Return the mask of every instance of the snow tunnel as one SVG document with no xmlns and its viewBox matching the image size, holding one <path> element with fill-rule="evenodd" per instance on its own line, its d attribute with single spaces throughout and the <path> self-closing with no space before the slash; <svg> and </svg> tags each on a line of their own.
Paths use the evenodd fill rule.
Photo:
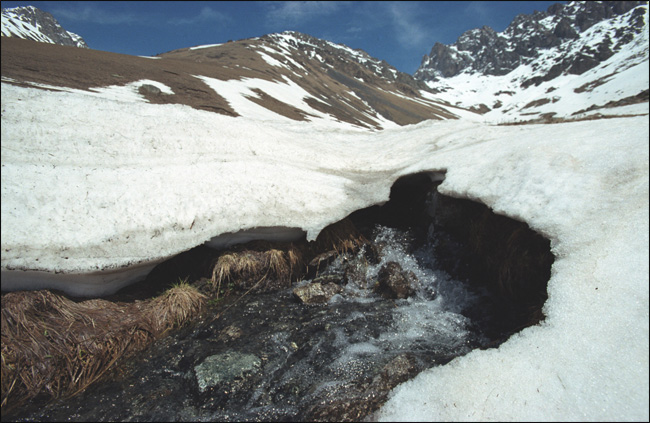
<svg viewBox="0 0 650 423">
<path fill-rule="evenodd" d="M 255 241 L 230 246 L 217 253 L 225 258 L 232 254 L 256 259 L 261 270 L 271 251 L 281 252 L 286 256 L 296 254 L 303 256 L 303 263 L 295 265 L 291 271 L 278 272 L 276 280 L 289 277 L 294 281 L 276 281 L 260 291 L 277 289 L 313 277 L 334 259 L 341 247 L 331 247 L 338 239 L 344 245 L 358 244 L 359 233 L 367 240 L 373 240 L 373 232 L 379 226 L 393 228 L 407 234 L 410 253 L 428 243 L 432 256 L 432 265 L 450 275 L 453 279 L 490 292 L 492 298 L 480 307 L 490 307 L 494 318 L 488 330 L 503 341 L 511 334 L 523 328 L 537 323 L 544 318 L 542 309 L 547 297 L 547 287 L 554 258 L 550 249 L 550 241 L 531 229 L 527 224 L 493 212 L 489 207 L 474 201 L 446 196 L 437 191 L 444 178 L 444 172 L 430 171 L 401 176 L 392 185 L 389 199 L 386 203 L 355 211 L 342 221 L 333 224 L 323 230 L 316 241 L 306 242 L 304 235 L 285 240 Z M 201 246 L 167 261 L 152 271 L 147 279 L 152 281 L 171 283 L 189 275 L 189 280 L 208 277 L 214 273 L 215 250 Z M 257 275 L 248 276 L 243 273 L 232 277 L 242 276 L 241 287 L 248 289 Z M 485 310 L 472 310 L 468 313 L 482 314 Z"/>
<path fill-rule="evenodd" d="M 282 251 L 285 255 L 302 254 L 304 261 L 290 272 L 293 283 L 314 276 L 314 263 L 321 268 L 332 261 L 335 255 L 331 240 L 342 240 L 350 245 L 356 243 L 360 234 L 370 241 L 377 225 L 396 229 L 408 234 L 411 251 L 428 243 L 434 256 L 435 265 L 455 279 L 479 288 L 486 288 L 492 295 L 492 305 L 503 325 L 510 326 L 493 329 L 506 335 L 543 320 L 542 308 L 547 298 L 547 286 L 554 258 L 550 250 L 550 241 L 534 231 L 525 223 L 495 213 L 485 205 L 474 201 L 442 195 L 437 189 L 444 179 L 444 172 L 430 171 L 402 176 L 393 183 L 388 201 L 382 205 L 376 205 L 353 212 L 344 220 L 333 224 L 323 230 L 316 241 L 307 243 L 303 232 L 296 230 L 290 238 L 264 241 L 254 240 L 224 247 L 219 250 L 201 246 L 170 259 L 155 268 L 148 276 L 149 286 L 172 283 L 180 278 L 196 279 L 210 277 L 216 261 L 215 255 L 239 254 L 266 260 L 269 251 Z M 287 286 L 287 280 L 271 284 L 268 288 Z M 250 288 L 250 283 L 243 282 L 242 287 Z M 277 278 L 286 277 L 289 273 L 285 272 Z M 304 247 L 312 250 L 306 254 Z M 304 271 L 296 270 L 301 265 Z M 131 291 L 138 287 L 127 287 Z"/>
<path fill-rule="evenodd" d="M 80 303 L 85 307 L 100 307 L 95 313 L 145 304 L 158 304 L 160 290 L 183 279 L 210 297 L 208 314 L 198 320 L 196 313 L 186 313 L 196 320 L 194 325 L 166 335 L 170 338 L 151 350 L 146 361 L 129 365 L 133 372 L 115 384 L 97 384 L 91 395 L 69 399 L 59 418 L 72 411 L 96 416 L 117 397 L 124 401 L 123 414 L 139 408 L 138 395 L 148 397 L 146 413 L 156 409 L 179 409 L 188 404 L 220 422 L 231 414 L 252 420 L 257 410 L 269 406 L 276 412 L 268 420 L 343 420 L 348 415 L 360 420 L 371 416 L 387 399 L 391 389 L 428 368 L 442 365 L 477 348 L 494 348 L 525 327 L 540 322 L 553 258 L 549 241 L 530 229 L 527 224 L 496 214 L 483 204 L 443 195 L 437 190 L 445 175 L 439 172 L 422 172 L 401 177 L 393 183 L 388 202 L 360 210 L 323 230 L 316 241 L 294 240 L 294 230 L 290 239 L 254 240 L 217 249 L 202 245 L 157 265 L 143 282 L 126 287 L 111 299 L 113 305 L 96 300 Z M 414 276 L 420 286 L 411 297 L 386 298 L 377 287 L 384 274 L 397 266 L 401 267 L 389 277 Z M 212 376 L 212 363 L 221 360 L 234 369 L 243 360 L 252 364 L 246 374 L 227 381 Z M 315 285 L 334 295 L 312 304 L 298 299 L 295 290 Z M 160 397 L 153 392 L 170 380 L 168 375 L 155 370 L 171 365 L 183 375 L 182 382 L 169 385 L 170 394 Z M 19 411 L 38 419 L 59 410 L 37 404 Z M 230 275 L 214 290 L 215 270 L 228 268 Z M 35 293 L 16 294 L 17 302 L 39 297 Z M 32 394 L 16 391 L 14 403 L 19 404 Z M 322 398 L 337 398 L 343 401 L 322 405 Z M 488 294 L 476 296 L 468 285 Z M 253 352 L 234 356 L 233 351 Z M 152 407 L 151 398 L 161 398 Z M 288 401 L 291 407 L 277 406 Z M 254 396 L 261 389 L 266 395 Z"/>
<path fill-rule="evenodd" d="M 512 327 L 501 329 L 508 333 L 539 322 L 544 318 L 542 308 L 547 298 L 547 287 L 554 258 L 550 248 L 550 241 L 530 228 L 526 223 L 495 213 L 484 204 L 465 199 L 455 198 L 441 194 L 437 189 L 444 179 L 444 172 L 422 172 L 401 177 L 392 185 L 389 201 L 381 206 L 375 206 L 355 212 L 349 217 L 361 231 L 367 234 L 371 226 L 375 223 L 410 231 L 416 245 L 428 242 L 433 244 L 436 265 L 456 279 L 466 281 L 475 286 L 487 288 L 497 300 L 502 322 Z"/>
</svg>

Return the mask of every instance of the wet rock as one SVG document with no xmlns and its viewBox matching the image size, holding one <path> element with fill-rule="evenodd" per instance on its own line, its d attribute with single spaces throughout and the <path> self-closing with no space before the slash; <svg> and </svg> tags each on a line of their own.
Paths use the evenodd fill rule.
<svg viewBox="0 0 650 423">
<path fill-rule="evenodd" d="M 368 419 L 386 400 L 390 391 L 399 384 L 411 378 L 425 368 L 412 354 L 404 353 L 397 356 L 383 366 L 371 382 L 349 382 L 331 386 L 320 392 L 320 398 L 305 413 L 306 420 L 313 421 L 358 421 L 365 418 L 365 421 L 373 421 L 372 418 Z"/>
<path fill-rule="evenodd" d="M 344 284 L 352 284 L 362 289 L 368 289 L 370 284 L 370 283 L 366 275 L 369 265 L 367 261 L 363 260 L 353 260 L 345 267 L 344 274 Z"/>
<path fill-rule="evenodd" d="M 230 325 L 221 331 L 217 339 L 219 341 L 226 342 L 240 338 L 243 334 L 242 330 L 234 325 Z"/>
<path fill-rule="evenodd" d="M 383 251 L 388 244 L 385 242 L 380 241 L 375 243 L 370 244 L 365 248 L 364 253 L 364 257 L 369 264 L 379 264 Z"/>
<path fill-rule="evenodd" d="M 348 422 L 349 421 L 363 421 L 364 417 L 377 410 L 381 404 L 386 399 L 386 395 L 381 395 L 380 399 L 376 392 L 368 392 L 362 388 L 350 387 L 346 385 L 344 387 L 326 393 L 321 401 L 313 406 L 305 412 L 305 421 L 325 422 L 332 421 Z"/>
<path fill-rule="evenodd" d="M 294 296 L 298 298 L 303 303 L 307 304 L 326 303 L 336 294 L 342 291 L 342 289 L 338 284 L 330 283 L 323 284 L 321 283 L 315 282 L 295 288 L 293 291 Z"/>
<path fill-rule="evenodd" d="M 408 380 L 422 370 L 422 365 L 418 363 L 415 357 L 408 353 L 404 353 L 397 356 L 384 366 L 379 376 L 375 378 L 372 384 L 375 390 L 382 392 L 385 391 L 387 392 L 391 390 L 399 384 Z"/>
<path fill-rule="evenodd" d="M 336 284 L 340 285 L 343 281 L 341 276 L 337 274 L 327 274 L 325 275 L 319 276 L 313 279 L 312 283 L 319 283 L 323 285 L 330 284 Z"/>
<path fill-rule="evenodd" d="M 312 278 L 318 275 L 322 271 L 331 263 L 335 260 L 338 255 L 337 251 L 331 250 L 318 255 L 308 263 L 307 277 Z"/>
<path fill-rule="evenodd" d="M 454 293 L 466 285 L 461 281 L 429 277 L 425 267 L 420 267 L 421 280 L 412 282 L 421 286 L 410 301 L 389 301 L 369 290 L 356 289 L 352 280 L 344 287 L 330 281 L 353 273 L 350 268 L 358 265 L 358 274 L 374 283 L 379 264 L 390 258 L 404 266 L 385 265 L 384 273 L 391 268 L 404 279 L 413 276 L 403 268 L 413 268 L 412 259 L 433 255 L 433 245 L 425 245 L 414 251 L 403 244 L 413 239 L 402 231 L 379 227 L 374 239 L 386 244 L 376 262 L 371 264 L 363 252 L 352 258 L 336 260 L 320 273 L 319 283 L 311 283 L 303 286 L 314 291 L 341 290 L 338 301 L 311 307 L 294 299 L 294 290 L 287 287 L 276 292 L 230 296 L 208 308 L 205 318 L 171 333 L 117 369 L 108 381 L 91 386 L 75 397 L 47 404 L 31 403 L 20 408 L 19 413 L 8 417 L 3 409 L 3 421 L 98 421 L 108 416 L 117 421 L 371 421 L 394 387 L 432 366 L 445 364 L 477 347 L 498 345 L 486 334 L 496 306 L 473 318 L 458 314 L 450 321 L 445 313 L 422 313 L 425 309 L 437 310 L 440 302 L 446 302 L 449 288 Z M 453 294 L 453 298 L 477 298 L 476 302 L 464 303 L 462 310 L 482 310 L 488 297 Z M 413 333 L 406 329 L 414 323 L 420 325 L 423 332 Z M 440 324 L 452 324 L 454 331 L 439 331 Z M 502 336 L 500 327 L 489 332 Z M 434 262 L 424 261 L 417 266 L 428 266 Z"/>
<path fill-rule="evenodd" d="M 235 352 L 228 352 L 207 357 L 203 362 L 194 368 L 199 389 L 202 393 L 213 387 L 226 383 L 231 383 L 238 379 L 243 379 L 246 375 L 256 371 L 261 367 L 261 360 L 254 355 L 248 354 L 242 354 Z"/>
<path fill-rule="evenodd" d="M 394 262 L 389 262 L 380 269 L 378 276 L 378 282 L 375 286 L 375 291 L 387 299 L 402 299 L 407 298 L 414 293 L 414 286 L 417 282 L 417 277 L 410 271 L 404 271 L 398 263 Z"/>
</svg>

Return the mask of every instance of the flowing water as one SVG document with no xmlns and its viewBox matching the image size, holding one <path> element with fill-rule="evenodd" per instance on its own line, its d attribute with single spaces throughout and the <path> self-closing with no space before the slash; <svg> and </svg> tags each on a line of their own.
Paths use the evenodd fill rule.
<svg viewBox="0 0 650 423">
<path fill-rule="evenodd" d="M 445 363 L 478 347 L 484 347 L 494 341 L 495 302 L 487 293 L 453 279 L 437 268 L 432 239 L 415 248 L 409 232 L 377 225 L 373 236 L 374 254 L 364 248 L 354 256 L 340 256 L 319 276 L 346 282 L 342 291 L 324 304 L 302 304 L 292 294 L 295 285 L 279 292 L 228 298 L 210 311 L 221 315 L 217 320 L 209 315 L 201 321 L 172 334 L 120 368 L 115 374 L 71 399 L 57 401 L 36 409 L 25 408 L 11 418 L 30 420 L 98 420 L 163 421 L 354 420 L 366 418 L 382 404 L 393 387 L 427 368 Z M 394 261 L 417 277 L 414 295 L 406 299 L 385 299 L 372 289 L 381 267 Z"/>
</svg>

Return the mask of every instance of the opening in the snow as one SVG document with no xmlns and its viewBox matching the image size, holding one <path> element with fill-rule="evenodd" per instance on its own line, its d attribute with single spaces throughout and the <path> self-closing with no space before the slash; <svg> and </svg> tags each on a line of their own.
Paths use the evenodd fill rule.
<svg viewBox="0 0 650 423">
<path fill-rule="evenodd" d="M 368 235 L 374 225 L 379 224 L 408 232 L 414 250 L 425 244 L 430 244 L 433 265 L 447 273 L 456 280 L 468 282 L 471 286 L 488 289 L 491 294 L 490 306 L 494 315 L 492 322 L 486 330 L 498 338 L 500 333 L 503 341 L 510 334 L 543 319 L 542 308 L 547 298 L 547 286 L 554 257 L 550 250 L 550 241 L 534 231 L 525 223 L 495 213 L 483 204 L 440 194 L 437 189 L 445 175 L 440 172 L 423 172 L 400 177 L 392 187 L 389 201 L 381 206 L 375 206 L 353 213 L 350 218 L 364 235 Z M 486 310 L 468 310 L 475 318 Z"/>
<path fill-rule="evenodd" d="M 207 419 L 220 421 L 273 420 L 361 420 L 370 416 L 383 404 L 394 387 L 430 367 L 442 365 L 477 348 L 496 347 L 514 333 L 541 320 L 552 259 L 549 242 L 523 223 L 495 214 L 482 204 L 443 196 L 436 190 L 444 174 L 425 172 L 402 177 L 393 184 L 389 202 L 358 211 L 323 230 L 315 241 L 307 242 L 304 235 L 293 241 L 278 239 L 252 241 L 219 250 L 201 246 L 158 265 L 140 287 L 132 286 L 117 296 L 121 302 L 60 303 L 74 311 L 83 306 L 120 313 L 128 310 L 133 324 L 125 328 L 127 342 L 133 331 L 147 330 L 153 316 L 162 332 L 177 324 L 180 316 L 197 320 L 159 341 L 115 371 L 111 383 L 99 383 L 65 402 L 21 407 L 20 418 L 64 420 L 75 414 L 91 421 L 109 414 L 119 421 L 136 415 L 145 420 Z M 168 285 L 172 289 L 149 300 L 142 295 L 148 285 L 155 292 Z M 207 303 L 207 308 L 200 319 L 185 303 L 197 310 Z M 34 387 L 33 392 L 22 393 L 24 401 L 46 388 Z M 86 324 L 80 333 L 84 336 L 97 328 Z M 285 227 L 292 240 L 302 233 Z M 125 320 L 106 315 L 107 320 L 116 324 Z M 40 297 L 34 297 L 34 308 L 40 308 Z M 55 298 L 45 298 L 50 305 L 60 300 Z M 46 328 L 38 333 L 53 337 Z M 59 353 L 43 349 L 48 356 Z"/>
</svg>

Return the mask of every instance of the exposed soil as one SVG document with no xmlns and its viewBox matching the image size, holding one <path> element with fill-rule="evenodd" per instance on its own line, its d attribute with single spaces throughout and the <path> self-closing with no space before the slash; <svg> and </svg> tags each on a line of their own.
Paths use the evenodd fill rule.
<svg viewBox="0 0 650 423">
<path fill-rule="evenodd" d="M 231 116 L 239 116 L 226 100 L 194 75 L 199 75 L 222 80 L 254 78 L 285 83 L 288 78 L 321 101 L 311 101 L 314 108 L 329 114 L 335 119 L 368 128 L 378 127 L 365 116 L 369 109 L 349 92 L 353 92 L 385 117 L 401 125 L 416 123 L 429 119 L 454 118 L 453 114 L 441 107 L 403 98 L 408 91 L 417 97 L 411 88 L 399 83 L 389 84 L 357 63 L 333 60 L 334 66 L 341 69 L 334 70 L 307 56 L 295 57 L 302 63 L 303 69 L 271 66 L 251 47 L 263 44 L 262 40 L 242 40 L 211 48 L 177 50 L 149 58 L 37 42 L 15 38 L 2 37 L 1 74 L 5 81 L 22 86 L 31 86 L 29 82 L 87 90 L 93 88 L 125 84 L 144 79 L 158 81 L 170 87 L 174 95 L 144 93 L 146 99 L 153 104 L 183 104 L 199 109 Z M 257 92 L 258 98 L 252 98 L 253 101 L 283 116 L 296 120 L 305 120 L 305 113 L 262 92 Z M 369 83 L 362 84 L 345 72 L 363 76 Z"/>
</svg>

